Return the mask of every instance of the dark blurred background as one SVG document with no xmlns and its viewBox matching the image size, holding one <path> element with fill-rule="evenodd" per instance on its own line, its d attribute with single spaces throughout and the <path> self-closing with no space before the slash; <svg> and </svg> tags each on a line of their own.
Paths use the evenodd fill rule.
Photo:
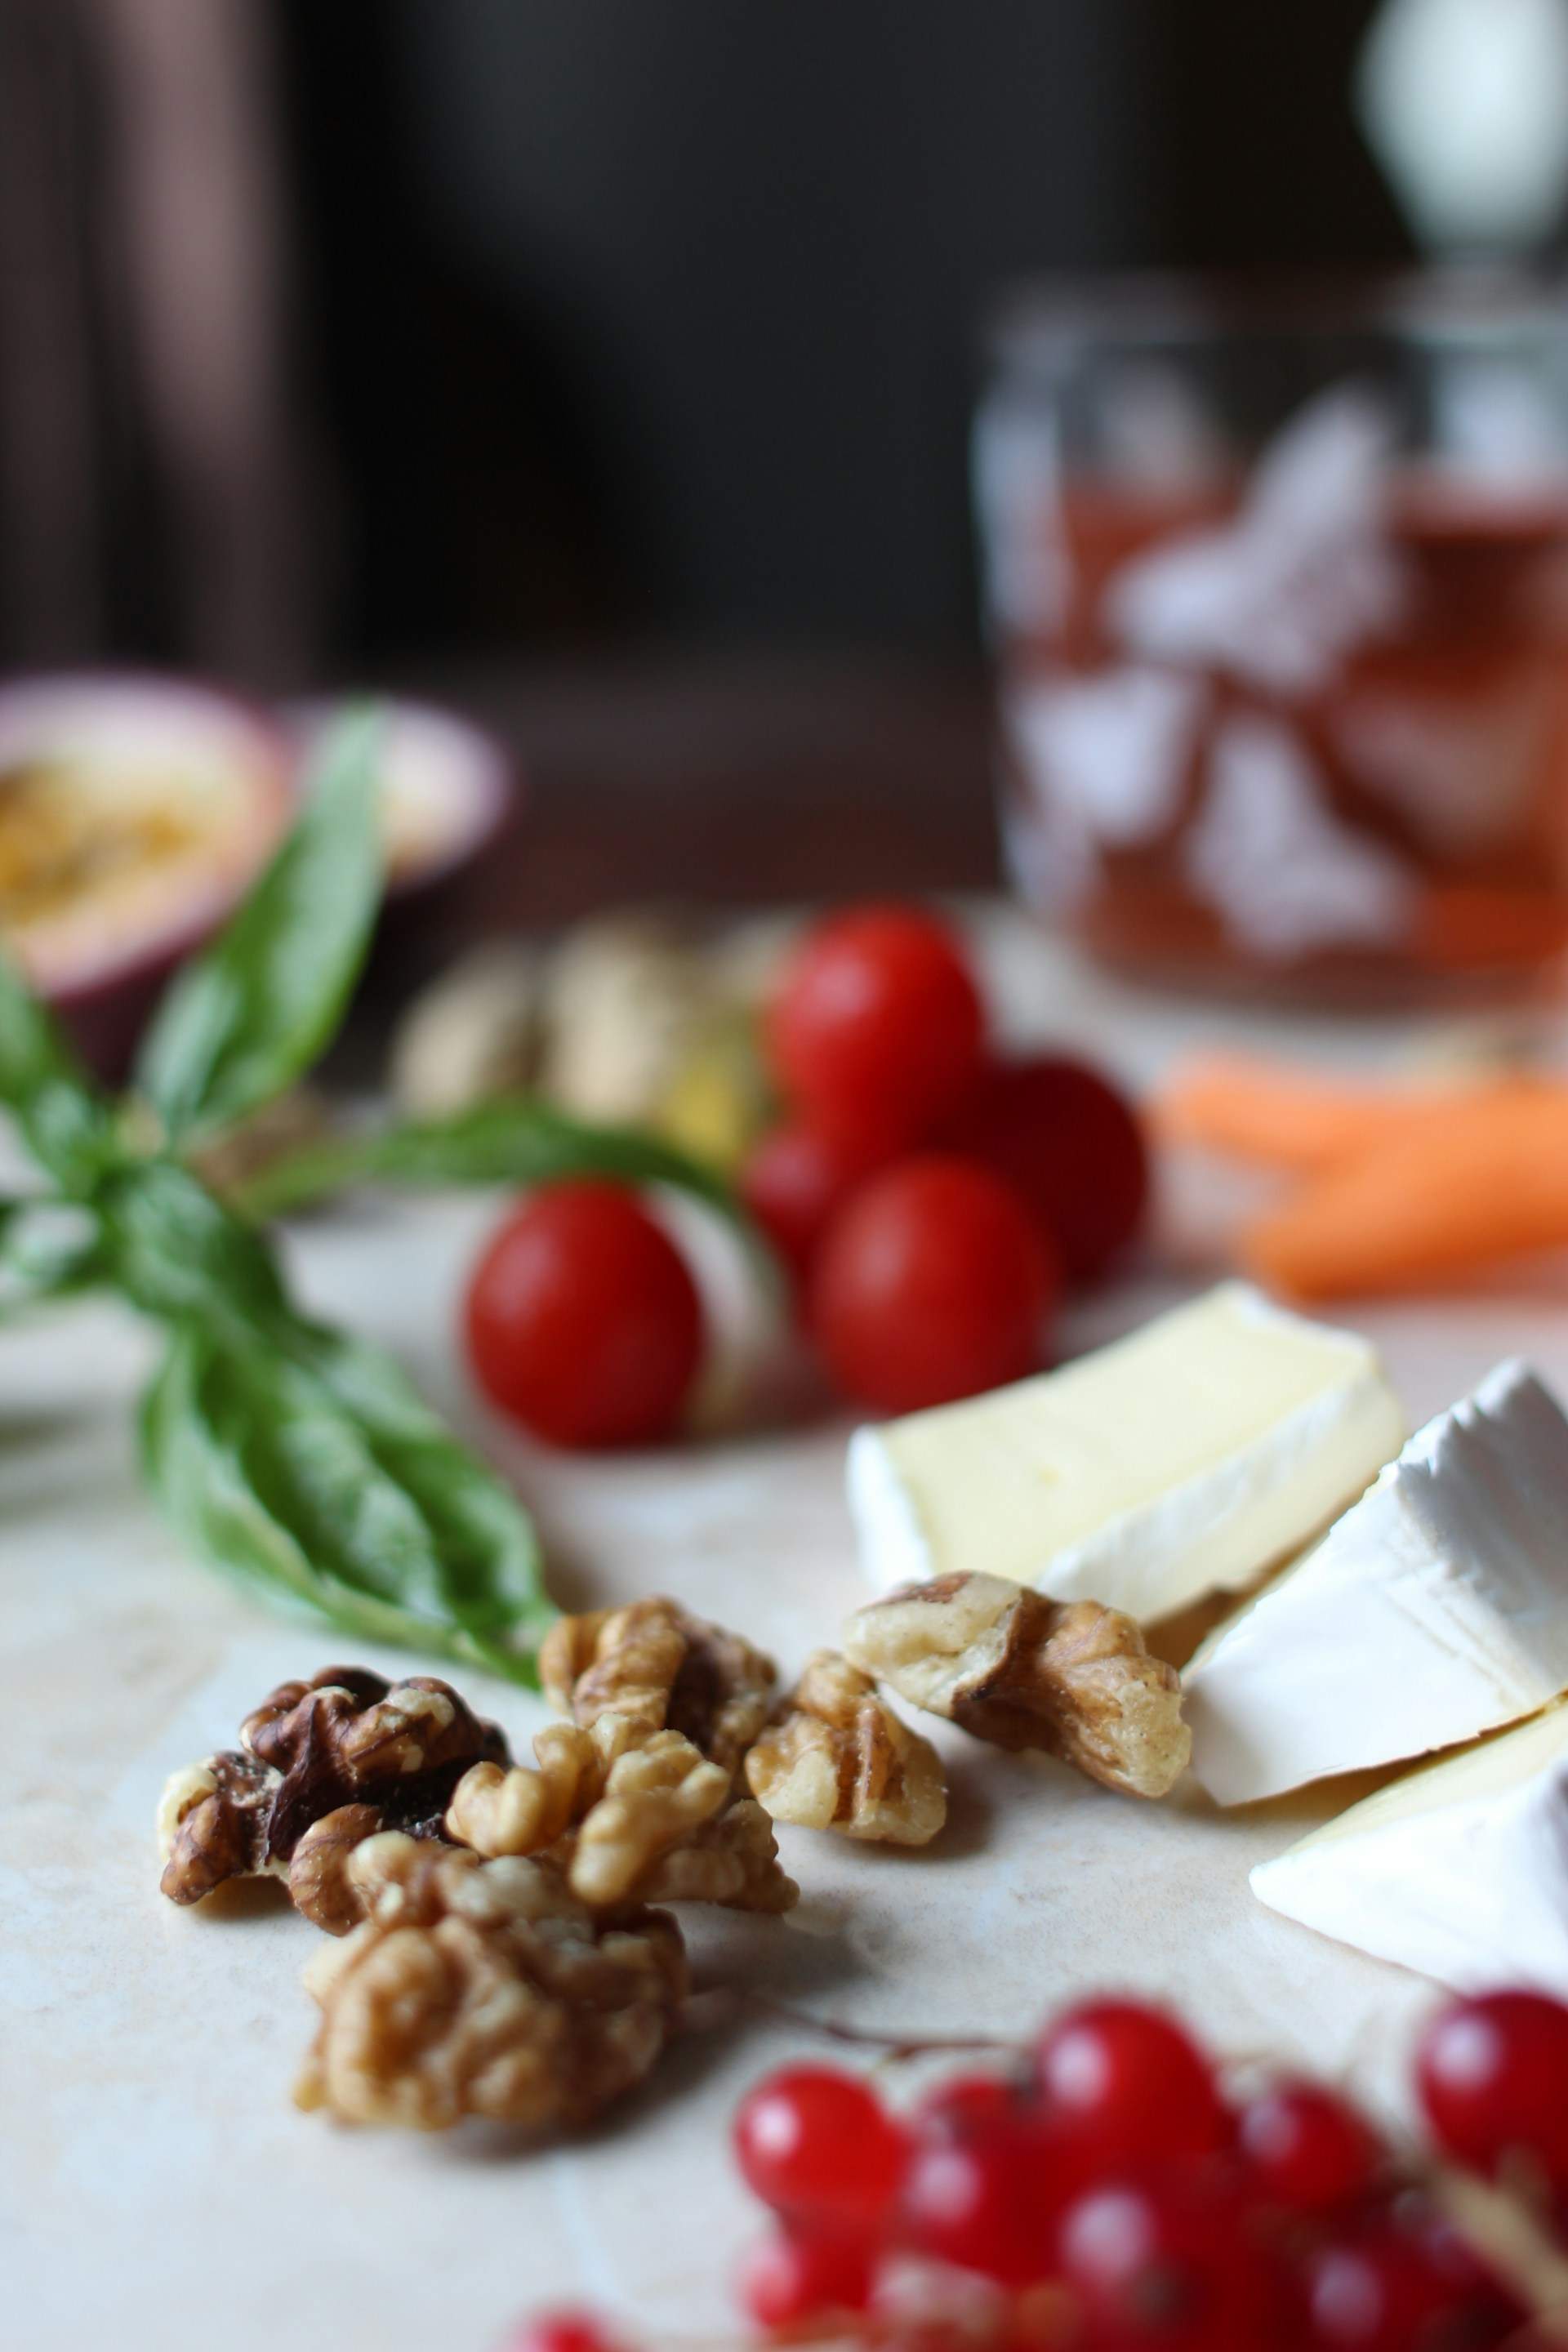
<svg viewBox="0 0 1568 2352">
<path fill-rule="evenodd" d="M 530 774 L 527 855 L 496 866 L 492 921 L 556 921 L 616 896 L 673 891 L 731 901 L 821 891 L 985 884 L 996 872 L 967 479 L 967 423 L 982 370 L 979 324 L 999 284 L 1039 268 L 1378 263 L 1406 249 L 1390 199 L 1353 126 L 1348 84 L 1371 0 L 0 0 L 0 668 L 117 661 L 207 671 L 260 690 L 368 682 L 445 696 L 505 735 Z"/>
<path fill-rule="evenodd" d="M 960 656 L 976 635 L 964 463 L 978 321 L 997 282 L 1042 265 L 1346 263 L 1398 256 L 1404 236 L 1345 101 L 1372 0 L 0 0 L 0 657 L 6 665 L 106 656 L 205 665 L 262 685 L 461 653 L 513 659 L 614 642 L 897 647 Z"/>
</svg>

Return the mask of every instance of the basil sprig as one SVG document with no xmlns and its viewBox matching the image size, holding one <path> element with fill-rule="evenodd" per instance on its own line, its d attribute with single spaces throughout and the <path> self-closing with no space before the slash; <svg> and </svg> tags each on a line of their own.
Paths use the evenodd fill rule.
<svg viewBox="0 0 1568 2352">
<path fill-rule="evenodd" d="M 335 1034 L 365 954 L 380 892 L 376 722 L 363 719 L 335 733 L 319 786 L 288 840 L 225 932 L 175 980 L 143 1045 L 128 1105 L 115 1105 L 92 1080 L 18 972 L 0 957 L 0 1095 L 53 1191 L 0 1205 L 0 1313 L 96 1286 L 116 1292 L 166 1332 L 164 1360 L 142 1405 L 142 1455 L 149 1481 L 172 1522 L 198 1551 L 253 1586 L 306 1606 L 351 1633 L 437 1652 L 533 1684 L 537 1643 L 552 1618 L 535 1532 L 517 1498 L 424 1405 L 390 1357 L 299 1316 L 267 1235 L 218 1200 L 175 1155 L 253 1111 L 301 1076 Z"/>
</svg>

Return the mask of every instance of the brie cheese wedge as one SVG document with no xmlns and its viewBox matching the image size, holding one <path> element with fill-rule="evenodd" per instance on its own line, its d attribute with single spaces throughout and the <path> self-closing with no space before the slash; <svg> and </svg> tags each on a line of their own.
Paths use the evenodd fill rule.
<svg viewBox="0 0 1568 2352">
<path fill-rule="evenodd" d="M 1197 1779 L 1221 1804 L 1249 1803 L 1330 1774 L 1399 1761 L 1458 1744 L 1537 1710 L 1568 1687 L 1568 1421 L 1534 1375 L 1516 1361 L 1495 1369 L 1475 1393 L 1426 1426 L 1321 1541 L 1212 1634 L 1189 1664 L 1184 1682 Z"/>
<path fill-rule="evenodd" d="M 1325 1935 L 1469 1992 L 1521 1981 L 1568 1998 L 1568 1703 L 1560 1701 L 1521 1725 L 1408 1774 L 1250 1874 L 1253 1891 L 1268 1906 Z"/>
<path fill-rule="evenodd" d="M 1246 1284 L 1229 1283 L 1068 1367 L 995 1392 L 857 1433 L 848 1449 L 848 1494 L 866 1573 L 879 1589 L 966 1571 L 1005 1577 L 1062 1600 L 1090 1597 L 1146 1621 L 1173 1613 L 1212 1590 L 1241 1590 L 1327 1525 L 1399 1447 L 1405 1430 L 1399 1407 L 1367 1342 L 1284 1312 Z"/>
</svg>

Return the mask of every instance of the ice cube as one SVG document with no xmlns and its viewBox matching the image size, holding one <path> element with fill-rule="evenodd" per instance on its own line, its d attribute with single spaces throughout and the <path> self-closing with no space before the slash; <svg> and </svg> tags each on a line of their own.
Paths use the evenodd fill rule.
<svg viewBox="0 0 1568 2352">
<path fill-rule="evenodd" d="M 1461 702 L 1452 696 L 1422 699 L 1407 695 L 1367 692 L 1346 703 L 1334 719 L 1335 740 L 1357 782 L 1397 810 L 1423 841 L 1443 856 L 1463 855 L 1509 836 L 1523 814 L 1552 756 L 1559 698 L 1549 678 L 1525 677 L 1511 687 Z"/>
<path fill-rule="evenodd" d="M 1125 667 L 1081 677 L 1040 681 L 1012 698 L 1009 707 L 1010 730 L 1020 759 L 1040 797 L 1069 807 L 1091 838 L 1109 847 L 1132 846 L 1157 836 L 1176 818 L 1207 695 L 1204 681 L 1189 674 L 1150 667 Z"/>
<path fill-rule="evenodd" d="M 1125 565 L 1108 589 L 1105 611 L 1111 627 L 1129 648 L 1150 661 L 1218 668 L 1269 692 L 1305 695 L 1326 687 L 1352 650 L 1386 631 L 1398 618 L 1405 598 L 1404 570 L 1384 530 L 1381 483 L 1395 445 L 1393 425 L 1382 404 L 1363 390 L 1348 385 L 1325 393 L 1293 417 L 1260 459 L 1242 509 L 1231 522 L 1164 541 Z"/>
<path fill-rule="evenodd" d="M 1396 944 L 1407 929 L 1416 897 L 1415 880 L 1392 850 L 1341 823 L 1328 805 L 1315 764 L 1289 728 L 1270 717 L 1249 713 L 1228 718 L 1216 733 L 1203 809 L 1186 839 L 1183 863 L 1193 894 L 1221 915 L 1230 934 L 1248 950 L 1269 961 L 1285 961 L 1319 950 L 1361 944 L 1385 947 Z"/>
</svg>

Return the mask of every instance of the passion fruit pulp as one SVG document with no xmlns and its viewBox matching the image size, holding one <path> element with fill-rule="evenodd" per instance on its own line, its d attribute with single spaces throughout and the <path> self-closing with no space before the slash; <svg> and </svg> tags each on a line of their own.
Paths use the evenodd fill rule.
<svg viewBox="0 0 1568 2352">
<path fill-rule="evenodd" d="M 56 674 L 0 687 L 0 938 L 41 994 L 55 1007 L 89 1060 L 107 1076 L 121 1073 L 148 1012 L 173 968 L 225 921 L 279 843 L 292 813 L 289 749 L 283 732 L 262 712 L 223 692 L 179 680 L 132 674 Z"/>
</svg>

